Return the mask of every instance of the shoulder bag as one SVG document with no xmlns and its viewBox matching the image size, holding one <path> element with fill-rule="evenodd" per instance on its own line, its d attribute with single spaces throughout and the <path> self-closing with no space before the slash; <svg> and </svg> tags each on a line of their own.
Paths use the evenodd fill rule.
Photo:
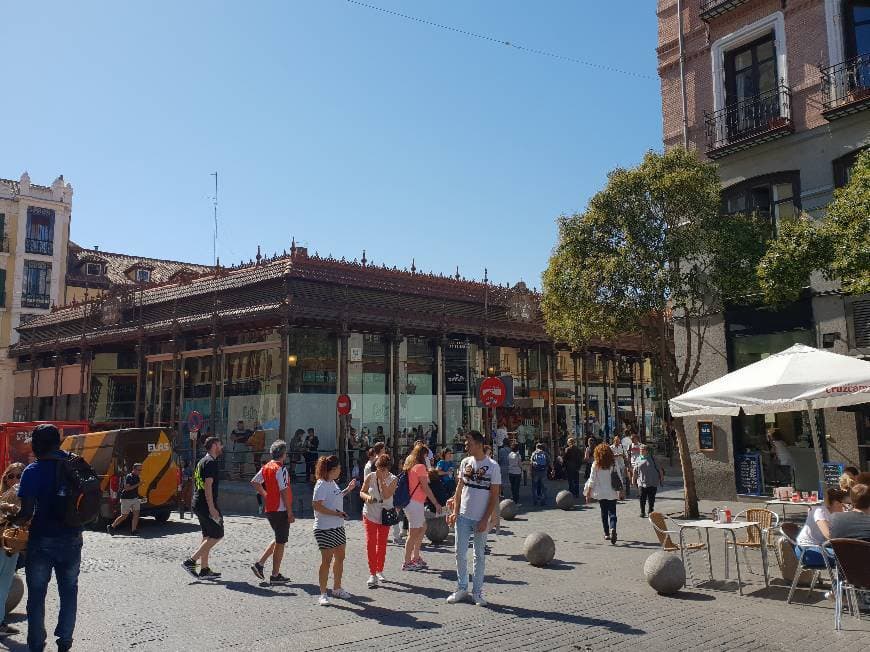
<svg viewBox="0 0 870 652">
<path fill-rule="evenodd" d="M 381 515 L 381 524 L 385 526 L 392 526 L 400 522 L 400 519 L 397 508 L 382 508 Z M 378 478 L 376 474 L 376 483 L 378 490 L 379 498 L 380 502 L 383 502 L 383 495 Z"/>
</svg>

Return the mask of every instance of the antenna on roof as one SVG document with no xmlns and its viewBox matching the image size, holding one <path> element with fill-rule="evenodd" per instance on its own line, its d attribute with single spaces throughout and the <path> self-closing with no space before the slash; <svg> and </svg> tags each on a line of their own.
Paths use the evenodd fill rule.
<svg viewBox="0 0 870 652">
<path fill-rule="evenodd" d="M 218 172 L 216 171 L 209 176 L 214 176 L 215 180 L 215 191 L 213 200 L 214 220 L 213 249 L 213 266 L 217 265 L 216 245 L 218 233 L 218 217 L 217 213 L 218 207 Z"/>
</svg>

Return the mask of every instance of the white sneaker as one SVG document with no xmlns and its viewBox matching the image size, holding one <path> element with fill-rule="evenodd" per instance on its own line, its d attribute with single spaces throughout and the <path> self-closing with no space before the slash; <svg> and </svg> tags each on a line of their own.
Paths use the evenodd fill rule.
<svg viewBox="0 0 870 652">
<path fill-rule="evenodd" d="M 332 591 L 332 597 L 340 599 L 348 599 L 352 597 L 350 593 L 349 593 L 342 588 L 340 589 Z"/>
<path fill-rule="evenodd" d="M 325 594 L 321 594 L 319 598 L 318 603 L 320 606 L 328 606 L 330 603 L 328 596 Z"/>
<path fill-rule="evenodd" d="M 367 584 L 368 588 L 376 588 L 378 585 L 378 578 L 374 575 L 370 575 L 369 580 L 368 578 Z"/>
<path fill-rule="evenodd" d="M 467 591 L 463 590 L 458 590 L 446 598 L 449 604 L 454 604 L 468 600 L 469 595 Z"/>
<path fill-rule="evenodd" d="M 378 582 L 384 582 L 386 581 L 384 575 L 381 573 L 376 573 L 375 577 L 377 578 Z"/>
<path fill-rule="evenodd" d="M 473 595 L 474 604 L 480 607 L 485 607 L 489 604 L 485 599 L 482 594 Z"/>
</svg>

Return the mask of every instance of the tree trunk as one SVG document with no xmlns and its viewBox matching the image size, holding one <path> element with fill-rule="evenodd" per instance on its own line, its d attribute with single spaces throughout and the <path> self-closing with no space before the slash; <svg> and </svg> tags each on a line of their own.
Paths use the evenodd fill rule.
<svg viewBox="0 0 870 652">
<path fill-rule="evenodd" d="M 691 457 L 682 417 L 675 417 L 673 422 L 677 435 L 677 440 L 681 466 L 684 483 L 684 517 L 695 519 L 699 517 L 698 501 L 693 468 Z"/>
</svg>

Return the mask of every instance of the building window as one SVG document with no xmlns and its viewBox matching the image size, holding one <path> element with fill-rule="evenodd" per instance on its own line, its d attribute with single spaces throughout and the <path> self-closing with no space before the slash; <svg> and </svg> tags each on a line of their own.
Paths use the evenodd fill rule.
<svg viewBox="0 0 870 652">
<path fill-rule="evenodd" d="M 27 221 L 25 245 L 25 252 L 53 256 L 53 245 L 55 214 L 54 210 L 29 205 L 27 212 Z"/>
<path fill-rule="evenodd" d="M 6 269 L 0 269 L 0 307 L 5 307 L 6 305 L 5 299 L 6 299 Z"/>
<path fill-rule="evenodd" d="M 834 184 L 835 188 L 840 188 L 848 184 L 851 179 L 855 164 L 859 155 L 867 148 L 865 147 L 853 151 L 833 161 Z"/>
<path fill-rule="evenodd" d="M 22 307 L 35 308 L 50 308 L 51 272 L 51 263 L 28 260 L 25 260 L 23 270 Z"/>
<path fill-rule="evenodd" d="M 98 276 L 102 274 L 102 265 L 99 263 L 92 263 L 88 262 L 86 265 L 85 271 L 87 276 Z"/>
<path fill-rule="evenodd" d="M 755 213 L 770 220 L 773 227 L 777 231 L 780 220 L 796 216 L 800 211 L 800 179 L 798 171 L 790 171 L 757 177 L 731 186 L 722 190 L 722 209 L 725 214 L 746 213 Z"/>
<path fill-rule="evenodd" d="M 739 48 L 726 52 L 725 57 L 726 104 L 731 105 L 773 90 L 777 84 L 777 64 L 773 31 L 756 40 Z"/>
<path fill-rule="evenodd" d="M 845 39 L 846 57 L 850 59 L 864 55 L 870 55 L 870 0 L 848 0 L 844 6 L 845 30 Z"/>
<path fill-rule="evenodd" d="M 9 253 L 9 249 L 8 240 L 5 229 L 5 214 L 0 212 L 0 253 Z"/>
<path fill-rule="evenodd" d="M 150 270 L 140 268 L 135 271 L 135 277 L 137 282 L 142 283 L 146 283 L 150 282 Z"/>
</svg>

